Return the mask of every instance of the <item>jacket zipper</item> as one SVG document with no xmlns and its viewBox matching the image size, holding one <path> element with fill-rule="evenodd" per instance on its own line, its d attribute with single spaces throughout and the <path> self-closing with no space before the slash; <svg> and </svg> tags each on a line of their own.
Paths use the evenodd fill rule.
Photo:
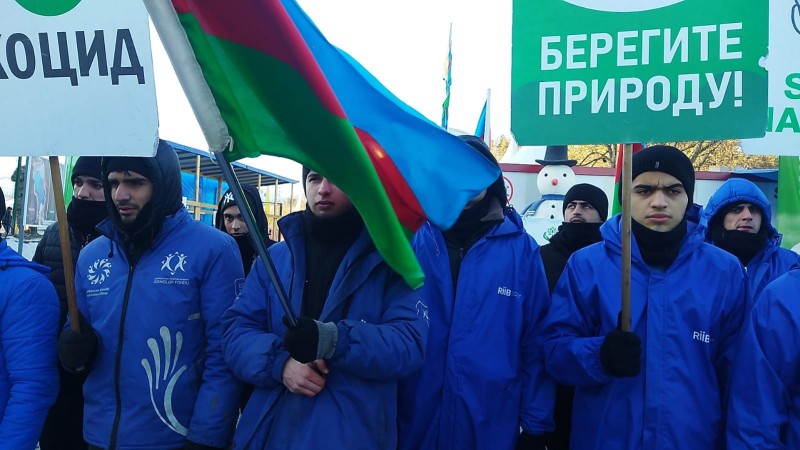
<svg viewBox="0 0 800 450">
<path fill-rule="evenodd" d="M 111 434 L 109 450 L 116 450 L 116 444 L 121 412 L 120 372 L 124 332 L 124 328 L 130 292 L 132 285 L 132 281 L 135 265 L 130 267 L 122 308 L 118 338 L 118 347 L 116 356 L 114 381 L 116 402 L 116 411 Z"/>
</svg>

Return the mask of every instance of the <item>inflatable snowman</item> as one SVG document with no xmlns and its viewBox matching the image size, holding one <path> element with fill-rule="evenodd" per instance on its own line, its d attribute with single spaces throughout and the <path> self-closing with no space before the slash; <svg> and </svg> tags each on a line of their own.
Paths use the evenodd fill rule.
<svg viewBox="0 0 800 450">
<path fill-rule="evenodd" d="M 537 187 L 542 197 L 527 207 L 522 215 L 526 217 L 555 220 L 563 223 L 563 200 L 568 190 L 575 184 L 576 176 L 572 168 L 578 161 L 567 159 L 568 146 L 547 146 L 544 159 L 535 161 L 543 166 L 537 177 Z"/>
</svg>

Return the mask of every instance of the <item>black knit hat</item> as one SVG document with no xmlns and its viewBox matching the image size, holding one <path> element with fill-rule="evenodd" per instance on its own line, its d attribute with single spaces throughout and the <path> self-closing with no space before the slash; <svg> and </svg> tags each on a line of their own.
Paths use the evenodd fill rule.
<svg viewBox="0 0 800 450">
<path fill-rule="evenodd" d="M 102 180 L 101 171 L 101 162 L 102 158 L 98 156 L 80 156 L 77 160 L 72 170 L 71 181 L 74 184 L 76 177 L 81 176 L 86 176 L 101 180 Z"/>
<path fill-rule="evenodd" d="M 480 138 L 473 135 L 460 135 L 459 138 L 466 143 L 478 151 L 498 168 L 499 168 L 499 164 L 486 143 Z M 503 178 L 502 173 L 490 186 L 487 186 L 487 195 L 497 198 L 501 205 L 505 206 L 507 203 L 507 195 Z"/>
<path fill-rule="evenodd" d="M 660 172 L 668 174 L 674 177 L 680 181 L 688 197 L 688 206 L 693 205 L 693 195 L 695 184 L 695 172 L 690 159 L 685 154 L 675 147 L 664 145 L 655 145 L 643 149 L 633 154 L 632 159 L 632 179 L 645 172 Z M 618 192 L 620 203 L 622 189 Z"/>
<path fill-rule="evenodd" d="M 604 191 L 597 187 L 590 184 L 583 183 L 575 185 L 568 190 L 563 200 L 562 215 L 571 201 L 583 201 L 589 203 L 598 213 L 602 221 L 607 220 L 608 210 L 608 199 Z"/>
<path fill-rule="evenodd" d="M 110 157 L 106 167 L 106 175 L 112 172 L 132 171 L 137 173 L 152 181 L 154 178 L 147 160 L 151 160 L 154 158 L 136 157 Z"/>
</svg>

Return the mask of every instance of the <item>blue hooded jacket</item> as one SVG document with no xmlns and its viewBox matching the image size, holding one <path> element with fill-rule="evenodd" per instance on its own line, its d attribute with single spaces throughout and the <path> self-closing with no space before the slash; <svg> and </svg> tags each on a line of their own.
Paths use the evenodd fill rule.
<svg viewBox="0 0 800 450">
<path fill-rule="evenodd" d="M 560 382 L 576 386 L 573 413 L 571 444 L 575 449 L 648 450 L 685 448 L 718 449 L 723 446 L 723 403 L 736 337 L 745 315 L 746 275 L 735 257 L 703 241 L 694 223 L 689 220 L 687 234 L 676 259 L 665 271 L 650 268 L 644 261 L 633 238 L 631 253 L 631 330 L 642 339 L 642 366 L 639 376 L 628 378 L 613 377 L 604 370 L 599 359 L 599 350 L 606 335 L 617 328 L 621 294 L 621 215 L 617 215 L 600 227 L 604 241 L 577 251 L 570 259 L 555 289 L 548 318 L 544 348 L 548 371 Z"/>
<path fill-rule="evenodd" d="M 520 427 L 527 433 L 540 435 L 552 430 L 555 381 L 546 373 L 542 356 L 540 334 L 549 303 L 548 287 L 537 243 L 523 228 L 520 216 L 511 208 L 505 208 L 503 221 L 492 228 L 467 251 L 461 263 L 456 293 L 453 288 L 448 252 L 442 231 L 427 223 L 415 235 L 414 246 L 427 279 L 420 293 L 426 299 L 431 324 L 424 367 L 401 383 L 399 417 L 400 449 L 485 449 L 510 450 L 515 448 Z"/>
<path fill-rule="evenodd" d="M 177 156 L 162 143 L 155 158 L 144 158 L 153 184 L 153 195 L 145 207 L 152 211 L 147 223 L 157 224 L 157 230 L 133 266 L 126 252 L 123 237 L 113 223 L 120 218 L 116 210 L 97 228 L 103 235 L 90 243 L 81 251 L 76 268 L 75 281 L 79 309 L 98 335 L 98 354 L 84 384 L 84 438 L 91 445 L 113 450 L 173 450 L 182 447 L 187 440 L 210 447 L 226 447 L 231 443 L 241 394 L 241 385 L 226 366 L 222 352 L 220 318 L 236 296 L 236 286 L 243 284 L 244 276 L 237 246 L 231 237 L 192 218 L 181 204 L 181 189 Z M 107 203 L 111 201 L 108 179 L 103 179 Z M 107 161 L 104 157 L 104 174 Z"/>
<path fill-rule="evenodd" d="M 780 246 L 782 237 L 772 225 L 771 207 L 768 200 L 760 189 L 750 181 L 739 178 L 731 178 L 721 185 L 713 195 L 704 209 L 702 215 L 701 223 L 704 227 L 706 242 L 712 242 L 709 227 L 713 218 L 718 214 L 728 205 L 739 203 L 752 203 L 760 208 L 763 216 L 761 226 L 766 228 L 768 239 L 766 247 L 755 255 L 746 266 L 750 299 L 751 303 L 771 281 L 788 271 L 798 259 L 798 255 L 789 249 L 785 249 Z"/>
<path fill-rule="evenodd" d="M 795 449 L 800 448 L 800 364 L 800 304 L 797 300 L 797 294 L 800 289 L 800 268 L 795 268 L 769 284 L 757 300 L 743 329 L 731 379 L 731 396 L 728 407 L 727 441 L 729 450 L 770 449 Z"/>
<path fill-rule="evenodd" d="M 28 261 L 10 248 L 5 240 L 0 240 L 0 449 L 34 449 L 49 409 L 55 400 L 58 392 L 58 381 L 56 348 L 60 306 L 55 289 L 46 276 L 49 271 L 47 267 Z"/>
<path fill-rule="evenodd" d="M 289 357 L 282 338 L 287 329 L 282 322 L 284 313 L 266 272 L 263 261 L 258 258 L 246 281 L 242 292 L 223 318 L 223 343 L 226 360 L 239 379 L 256 386 L 236 430 L 235 449 L 349 449 L 396 450 L 397 381 L 416 370 L 422 365 L 428 328 L 424 315 L 427 308 L 421 298 L 407 286 L 401 277 L 387 267 L 365 229 L 346 253 L 335 275 L 319 321 L 337 323 L 338 339 L 333 356 L 326 361 L 329 370 L 324 388 L 314 397 L 292 394 L 284 386 L 282 380 L 283 369 Z M 306 274 L 304 223 L 300 212 L 281 218 L 279 225 L 286 240 L 270 247 L 269 251 L 294 311 L 300 311 Z"/>
</svg>

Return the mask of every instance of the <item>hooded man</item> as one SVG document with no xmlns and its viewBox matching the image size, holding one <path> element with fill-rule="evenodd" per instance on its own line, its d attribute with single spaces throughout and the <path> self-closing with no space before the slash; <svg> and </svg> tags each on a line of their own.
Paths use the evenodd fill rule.
<svg viewBox="0 0 800 450">
<path fill-rule="evenodd" d="M 56 345 L 59 309 L 56 291 L 46 277 L 49 269 L 39 264 L 28 261 L 10 248 L 5 239 L 0 238 L 0 447 L 7 449 L 31 449 L 35 448 L 49 408 L 55 400 L 58 392 L 58 373 L 56 363 Z M 5 197 L 0 189 L 0 214 L 5 213 Z"/>
<path fill-rule="evenodd" d="M 631 213 L 632 220 L 630 289 L 631 307 L 630 332 L 620 330 L 621 266 L 621 214 L 601 226 L 603 242 L 574 252 L 554 290 L 544 344 L 548 371 L 561 383 L 576 386 L 573 408 L 571 447 L 580 449 L 649 450 L 684 448 L 689 442 L 692 448 L 721 449 L 724 442 L 723 409 L 735 341 L 744 317 L 746 305 L 746 276 L 739 262 L 729 254 L 705 242 L 693 219 L 694 170 L 688 157 L 672 146 L 652 146 L 633 154 Z"/>
<path fill-rule="evenodd" d="M 399 449 L 497 449 L 545 449 L 545 434 L 553 429 L 552 417 L 555 383 L 546 373 L 539 346 L 541 327 L 549 302 L 546 280 L 536 241 L 523 229 L 521 217 L 508 205 L 503 179 L 501 175 L 480 194 L 467 204 L 456 222 L 449 230 L 443 231 L 427 223 L 416 233 L 413 244 L 426 277 L 419 294 L 427 301 L 430 330 L 424 367 L 401 383 L 399 411 Z M 474 136 L 460 136 L 464 141 L 496 165 L 496 161 L 485 142 Z"/>
<path fill-rule="evenodd" d="M 77 263 L 80 250 L 101 234 L 95 227 L 109 216 L 104 199 L 101 171 L 101 157 L 82 156 L 77 159 L 72 171 L 71 182 L 73 186 L 73 197 L 67 209 L 71 252 L 73 265 Z M 48 414 L 40 440 L 40 450 L 77 450 L 89 448 L 83 439 L 82 430 L 84 404 L 82 390 L 85 374 L 74 374 L 59 367 L 60 386 L 58 398 Z M 61 311 L 57 332 L 63 328 L 67 314 L 67 293 L 58 223 L 53 223 L 47 228 L 34 253 L 33 261 L 51 268 L 49 277 L 56 289 L 60 303 Z"/>
<path fill-rule="evenodd" d="M 269 248 L 279 278 L 286 290 L 291 309 L 299 313 L 297 326 L 288 327 L 283 319 L 282 307 L 266 272 L 265 262 L 258 258 L 239 296 L 223 318 L 223 343 L 227 362 L 238 377 L 256 387 L 237 426 L 235 448 L 283 449 L 358 448 L 381 450 L 397 450 L 396 414 L 397 381 L 422 366 L 427 332 L 423 302 L 385 262 L 375 247 L 359 213 L 344 192 L 319 173 L 304 168 L 303 177 L 308 202 L 306 210 L 285 216 L 278 222 L 285 240 Z"/>
<path fill-rule="evenodd" d="M 702 222 L 706 227 L 706 240 L 736 256 L 747 271 L 749 295 L 752 302 L 770 282 L 789 270 L 797 261 L 798 255 L 789 249 L 785 249 L 780 246 L 782 236 L 778 232 L 771 224 L 771 209 L 769 201 L 759 188 L 750 181 L 738 178 L 731 178 L 721 185 L 711 198 L 702 213 Z"/>
<path fill-rule="evenodd" d="M 540 252 L 548 282 L 549 290 L 551 294 L 570 256 L 577 250 L 601 241 L 600 226 L 605 222 L 608 212 L 608 197 L 599 187 L 583 183 L 575 185 L 567 191 L 563 203 L 564 222 L 550 239 L 549 243 L 542 246 Z M 555 430 L 547 447 L 551 450 L 569 450 L 569 438 L 571 431 L 572 404 L 574 392 L 574 387 L 558 384 L 554 414 L 555 422 Z"/>
<path fill-rule="evenodd" d="M 245 212 L 238 207 L 231 191 L 229 189 L 220 200 L 215 217 L 216 228 L 232 236 L 237 243 L 242 259 L 245 275 L 248 275 L 257 255 L 257 251 L 251 239 L 251 235 L 241 215 Z M 255 186 L 242 183 L 241 187 L 249 206 L 255 217 L 255 221 L 268 248 L 276 242 L 269 240 L 267 219 L 258 190 Z"/>
<path fill-rule="evenodd" d="M 83 435 L 91 448 L 171 450 L 178 449 L 224 449 L 230 445 L 238 412 L 240 386 L 225 364 L 220 344 L 220 318 L 236 296 L 236 286 L 244 282 L 241 261 L 233 239 L 191 218 L 182 204 L 180 168 L 175 149 L 160 140 L 155 157 L 108 157 L 102 161 L 103 185 L 110 218 L 97 226 L 103 235 L 93 241 L 80 252 L 75 278 L 78 305 L 82 316 L 79 334 L 66 327 L 59 339 L 59 357 L 66 370 L 89 373 L 84 384 L 85 409 Z"/>
</svg>

